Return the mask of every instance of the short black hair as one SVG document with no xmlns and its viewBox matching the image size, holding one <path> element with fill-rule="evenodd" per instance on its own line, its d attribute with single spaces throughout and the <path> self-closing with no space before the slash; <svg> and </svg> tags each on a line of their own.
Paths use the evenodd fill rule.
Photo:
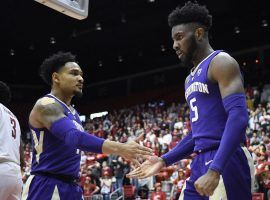
<svg viewBox="0 0 270 200">
<path fill-rule="evenodd" d="M 203 28 L 208 32 L 212 25 L 212 17 L 209 13 L 208 9 L 204 6 L 200 5 L 195 1 L 196 2 L 187 1 L 183 7 L 178 7 L 171 12 L 168 17 L 168 23 L 171 28 L 177 25 L 184 24 L 193 23 L 197 23 L 203 26 Z"/>
<path fill-rule="evenodd" d="M 11 98 L 11 93 L 10 89 L 7 84 L 1 81 L 0 82 L 0 103 L 1 103 L 6 106 L 10 102 Z"/>
<path fill-rule="evenodd" d="M 74 55 L 70 52 L 64 52 L 60 51 L 45 59 L 41 65 L 40 68 L 39 74 L 44 81 L 49 85 L 53 84 L 52 83 L 52 75 L 54 72 L 58 72 L 67 62 L 76 62 L 76 56 Z"/>
</svg>

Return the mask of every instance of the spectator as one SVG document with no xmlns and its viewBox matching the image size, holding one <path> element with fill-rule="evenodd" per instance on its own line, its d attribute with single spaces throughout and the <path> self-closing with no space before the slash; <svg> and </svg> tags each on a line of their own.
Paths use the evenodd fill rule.
<svg viewBox="0 0 270 200">
<path fill-rule="evenodd" d="M 105 171 L 101 179 L 101 193 L 103 196 L 104 200 L 109 200 L 109 196 L 111 191 L 112 191 L 112 177 L 111 179 L 110 175 L 108 171 Z"/>
<path fill-rule="evenodd" d="M 260 139 L 257 135 L 256 131 L 254 131 L 253 134 L 252 138 L 250 140 L 250 144 L 253 145 L 258 145 L 260 143 Z"/>
<path fill-rule="evenodd" d="M 83 187 L 84 195 L 85 196 L 93 196 L 91 195 L 97 194 L 100 188 L 95 184 L 91 182 L 91 178 L 88 176 L 87 176 Z"/>
<path fill-rule="evenodd" d="M 165 191 L 164 193 L 161 189 L 161 183 L 156 183 L 155 186 L 155 190 L 156 191 L 152 192 L 151 196 L 151 200 L 166 200 L 166 196 Z"/>
</svg>

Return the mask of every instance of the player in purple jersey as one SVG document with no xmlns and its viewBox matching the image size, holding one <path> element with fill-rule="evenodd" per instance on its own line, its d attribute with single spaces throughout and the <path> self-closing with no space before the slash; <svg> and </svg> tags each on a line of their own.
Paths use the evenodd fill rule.
<svg viewBox="0 0 270 200">
<path fill-rule="evenodd" d="M 220 50 L 214 51 L 209 43 L 208 34 L 212 24 L 212 17 L 209 13 L 206 7 L 189 1 L 182 7 L 178 7 L 170 13 L 168 20 L 171 31 L 173 42 L 173 47 L 178 57 L 184 65 L 191 66 L 191 71 L 185 82 L 185 96 L 190 108 L 190 118 L 192 131 L 173 149 L 160 158 L 154 157 L 146 161 L 138 168 L 128 174 L 129 177 L 143 178 L 154 175 L 160 171 L 162 167 L 170 165 L 184 158 L 194 152 L 198 153 L 191 163 L 191 175 L 186 182 L 179 199 L 190 200 L 206 200 L 210 199 L 217 200 L 224 199 L 235 200 L 250 200 L 252 191 L 254 171 L 254 167 L 252 159 L 245 145 L 245 132 L 248 121 L 248 117 L 243 85 L 243 81 L 238 64 L 230 55 Z"/>
<path fill-rule="evenodd" d="M 40 74 L 43 80 L 51 86 L 51 93 L 37 100 L 29 116 L 29 123 L 33 140 L 33 154 L 31 174 L 24 188 L 22 199 L 35 200 L 49 200 L 53 199 L 78 200 L 82 200 L 82 191 L 75 181 L 79 178 L 80 162 L 80 150 L 108 154 L 115 154 L 123 157 L 138 165 L 137 158 L 152 155 L 152 150 L 148 148 L 141 146 L 134 141 L 126 143 L 120 143 L 96 137 L 88 133 L 84 132 L 78 114 L 71 104 L 71 101 L 74 96 L 82 96 L 82 92 L 84 80 L 82 70 L 75 60 L 75 56 L 70 53 L 59 52 L 46 59 L 40 67 Z"/>
</svg>

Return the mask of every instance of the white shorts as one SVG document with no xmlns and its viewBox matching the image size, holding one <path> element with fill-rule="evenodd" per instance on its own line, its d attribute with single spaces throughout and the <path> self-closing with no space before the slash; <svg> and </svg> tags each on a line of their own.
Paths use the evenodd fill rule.
<svg viewBox="0 0 270 200">
<path fill-rule="evenodd" d="M 21 199 L 23 183 L 22 180 L 20 168 L 17 164 L 9 162 L 2 162 L 4 163 L 0 163 L 0 194 L 1 200 L 19 200 Z"/>
</svg>

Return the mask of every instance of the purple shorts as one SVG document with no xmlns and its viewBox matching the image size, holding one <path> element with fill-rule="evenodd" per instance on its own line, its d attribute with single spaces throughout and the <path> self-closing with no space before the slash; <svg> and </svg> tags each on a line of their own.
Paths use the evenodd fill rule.
<svg viewBox="0 0 270 200">
<path fill-rule="evenodd" d="M 38 175 L 31 175 L 28 179 L 24 187 L 23 191 L 22 200 L 47 200 L 58 199 L 63 200 L 81 200 L 83 199 L 81 187 L 78 184 L 69 182 L 65 182 L 61 180 L 55 178 Z"/>
<path fill-rule="evenodd" d="M 180 196 L 179 200 L 228 200 L 252 200 L 252 189 L 254 182 L 254 169 L 253 160 L 248 150 L 244 147 L 239 147 L 228 162 L 221 176 L 219 184 L 217 188 L 214 193 L 214 196 L 209 197 L 205 197 L 201 196 L 196 190 L 194 186 L 195 181 L 200 177 L 206 173 L 217 151 L 217 150 L 208 151 L 203 153 L 198 154 L 194 159 L 191 164 L 191 175 L 189 179 L 187 179 L 186 184 Z"/>
</svg>

